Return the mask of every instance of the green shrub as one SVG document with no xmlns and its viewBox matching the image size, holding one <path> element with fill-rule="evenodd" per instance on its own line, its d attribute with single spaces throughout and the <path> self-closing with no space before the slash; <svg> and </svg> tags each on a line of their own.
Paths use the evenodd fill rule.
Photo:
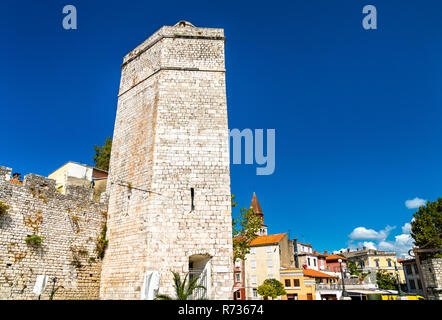
<svg viewBox="0 0 442 320">
<path fill-rule="evenodd" d="M 10 207 L 5 203 L 1 201 L 0 202 L 0 215 L 5 214 L 6 212 Z"/>
<path fill-rule="evenodd" d="M 91 257 L 88 259 L 88 263 L 91 264 L 96 262 L 96 258 L 95 257 Z"/>
<path fill-rule="evenodd" d="M 33 234 L 34 235 L 28 235 L 25 239 L 26 243 L 29 245 L 37 246 L 41 245 L 43 238 L 37 235 Z"/>
<path fill-rule="evenodd" d="M 95 250 L 99 259 L 103 259 L 104 255 L 106 249 L 108 244 L 108 240 L 106 238 L 107 227 L 106 222 L 103 226 L 103 228 L 96 242 L 96 246 Z"/>
<path fill-rule="evenodd" d="M 81 262 L 78 257 L 79 256 L 74 255 L 71 262 L 71 265 L 75 266 L 77 268 L 81 268 L 82 266 Z"/>
<path fill-rule="evenodd" d="M 78 249 L 78 254 L 81 256 L 88 256 L 89 254 L 89 252 L 88 251 L 84 249 L 80 249 L 79 251 Z"/>
</svg>

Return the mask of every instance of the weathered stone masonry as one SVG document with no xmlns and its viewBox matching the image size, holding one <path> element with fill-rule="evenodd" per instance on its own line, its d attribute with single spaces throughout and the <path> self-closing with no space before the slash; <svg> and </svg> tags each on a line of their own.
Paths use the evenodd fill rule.
<svg viewBox="0 0 442 320">
<path fill-rule="evenodd" d="M 194 268 L 204 268 L 208 277 L 208 294 L 210 299 L 231 299 L 233 294 L 230 186 L 228 136 L 224 54 L 224 33 L 222 29 L 197 28 L 183 21 L 172 27 L 164 26 L 124 58 L 107 191 L 109 195 L 108 235 L 109 245 L 103 263 L 100 291 L 100 297 L 106 299 L 139 299 L 145 271 L 160 271 L 160 293 L 174 295 L 172 270 L 185 274 L 193 264 Z"/>
<path fill-rule="evenodd" d="M 25 176 L 23 185 L 10 183 L 11 168 L 0 167 L 0 200 L 11 207 L 0 218 L 0 299 L 37 299 L 32 292 L 38 274 L 56 278 L 58 290 L 54 299 L 140 299 L 145 271 L 158 271 L 160 275 L 160 293 L 174 295 L 172 270 L 184 274 L 191 270 L 203 274 L 209 299 L 231 299 L 233 294 L 230 186 L 228 136 L 224 56 L 224 33 L 222 29 L 196 28 L 185 21 L 173 27 L 163 27 L 124 58 L 107 191 L 101 203 L 92 201 L 90 189 L 68 185 L 65 194 L 56 193 L 54 180 L 32 174 Z M 106 223 L 106 211 L 109 243 L 102 265 L 95 251 L 97 239 Z M 44 238 L 40 246 L 26 244 L 26 237 L 34 234 Z M 48 299 L 51 287 L 50 283 L 41 298 Z M 109 194 L 109 211 L 106 205 Z"/>
<path fill-rule="evenodd" d="M 442 300 L 442 258 L 432 258 L 421 261 L 421 266 L 423 274 L 425 284 L 427 288 L 428 294 L 428 299 L 433 300 Z"/>
<path fill-rule="evenodd" d="M 0 166 L 0 200 L 10 206 L 5 214 L 0 215 L 0 299 L 37 299 L 32 292 L 38 274 L 57 278 L 56 287 L 63 286 L 56 293 L 53 299 L 97 299 L 99 292 L 101 261 L 95 258 L 96 239 L 101 232 L 106 219 L 107 204 L 91 201 L 90 191 L 81 187 L 68 186 L 66 194 L 59 194 L 55 189 L 55 180 L 32 174 L 25 175 L 23 185 L 14 184 L 9 182 L 12 169 Z M 43 237 L 41 246 L 26 245 L 25 238 L 33 234 Z M 41 299 L 48 299 L 52 283 L 49 283 Z"/>
</svg>

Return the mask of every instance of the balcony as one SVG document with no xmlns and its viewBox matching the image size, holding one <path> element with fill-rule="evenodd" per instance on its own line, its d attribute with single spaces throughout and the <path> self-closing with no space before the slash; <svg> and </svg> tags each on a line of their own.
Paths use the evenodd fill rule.
<svg viewBox="0 0 442 320">
<path fill-rule="evenodd" d="M 316 286 L 316 290 L 342 290 L 342 285 L 340 284 L 333 284 L 317 283 Z"/>
</svg>

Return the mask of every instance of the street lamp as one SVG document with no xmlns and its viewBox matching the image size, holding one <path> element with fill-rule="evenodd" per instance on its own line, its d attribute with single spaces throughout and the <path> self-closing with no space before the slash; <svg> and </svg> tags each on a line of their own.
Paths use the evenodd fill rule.
<svg viewBox="0 0 442 320">
<path fill-rule="evenodd" d="M 342 297 L 348 297 L 346 290 L 345 292 L 344 276 L 343 270 L 342 267 L 342 259 L 338 259 L 338 261 L 340 265 L 341 278 L 342 284 Z"/>
<path fill-rule="evenodd" d="M 393 264 L 395 265 L 395 269 L 397 281 L 398 289 L 398 294 L 400 298 L 403 294 L 403 292 L 402 292 L 399 278 L 399 274 L 396 262 Z"/>
</svg>

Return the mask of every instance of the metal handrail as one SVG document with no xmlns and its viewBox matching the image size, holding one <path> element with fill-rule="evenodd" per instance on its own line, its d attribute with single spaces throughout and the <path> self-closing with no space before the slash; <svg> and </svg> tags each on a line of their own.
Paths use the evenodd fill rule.
<svg viewBox="0 0 442 320">
<path fill-rule="evenodd" d="M 200 277 L 197 281 L 197 285 L 201 285 L 206 289 L 199 288 L 195 289 L 191 296 L 188 298 L 191 300 L 195 300 L 207 298 L 207 270 L 201 269 L 189 269 L 189 280 L 190 280 L 195 277 Z"/>
<path fill-rule="evenodd" d="M 341 285 L 339 284 L 329 284 L 320 283 L 316 284 L 316 289 L 337 290 L 341 290 Z"/>
</svg>

